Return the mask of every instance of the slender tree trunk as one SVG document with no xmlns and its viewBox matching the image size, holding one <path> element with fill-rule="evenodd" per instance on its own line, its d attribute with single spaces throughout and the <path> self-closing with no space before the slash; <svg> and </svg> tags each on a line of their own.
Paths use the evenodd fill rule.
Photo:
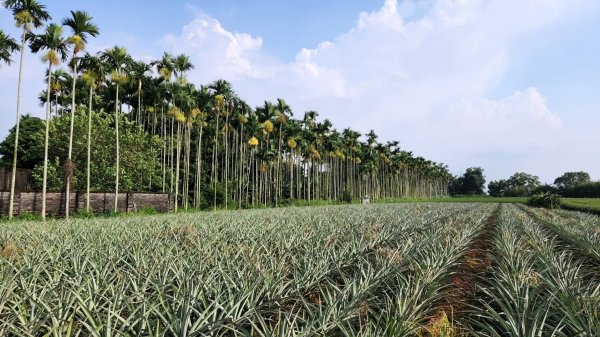
<svg viewBox="0 0 600 337">
<path fill-rule="evenodd" d="M 178 202 L 179 186 L 180 164 L 181 146 L 181 142 L 180 131 L 181 127 L 178 122 L 177 127 L 176 152 L 175 185 L 175 197 L 174 210 L 176 214 L 178 210 Z"/>
<path fill-rule="evenodd" d="M 173 116 L 171 119 L 171 127 L 170 148 L 170 167 L 171 171 L 170 182 L 170 187 L 169 192 L 173 194 L 174 188 L 174 173 L 175 175 L 174 166 L 174 151 L 175 153 L 174 144 L 174 135 L 175 119 Z"/>
<path fill-rule="evenodd" d="M 164 193 L 166 190 L 166 174 L 167 156 L 166 151 L 167 153 L 166 131 L 165 117 L 164 110 L 164 103 L 162 103 L 161 106 L 161 126 L 162 138 L 163 150 L 162 175 L 162 192 Z"/>
<path fill-rule="evenodd" d="M 217 170 L 218 152 L 218 144 L 219 122 L 219 112 L 217 109 L 216 120 L 216 126 L 214 143 L 213 160 L 213 170 L 214 174 L 213 189 L 213 211 L 216 211 L 217 191 L 217 178 L 218 174 L 216 170 Z"/>
<path fill-rule="evenodd" d="M 191 125 L 186 125 L 187 132 L 186 147 L 186 156 L 185 179 L 184 183 L 185 193 L 184 198 L 185 196 L 185 201 L 184 206 L 186 210 L 188 209 L 189 199 L 189 188 L 190 172 L 191 150 Z"/>
<path fill-rule="evenodd" d="M 225 156 L 225 160 L 224 181 L 225 187 L 224 185 L 225 196 L 224 194 L 225 200 L 224 199 L 225 204 L 225 209 L 229 208 L 228 207 L 228 201 L 229 197 L 228 190 L 229 166 L 228 147 L 228 143 L 229 123 L 228 125 L 230 111 L 227 110 L 226 121 L 225 120 L 224 130 L 224 134 Z"/>
<path fill-rule="evenodd" d="M 243 143 L 244 124 L 242 122 L 241 127 L 239 146 L 239 153 L 240 159 L 238 165 L 239 165 L 238 180 L 238 208 L 240 209 L 242 208 L 243 188 L 243 177 L 245 161 L 245 153 Z"/>
<path fill-rule="evenodd" d="M 68 221 L 70 212 L 70 195 L 71 185 L 73 170 L 72 158 L 73 138 L 74 129 L 75 107 L 76 88 L 77 72 L 77 63 L 74 54 L 73 58 L 72 89 L 71 95 L 72 95 L 71 113 L 69 142 L 67 163 L 66 164 L 66 187 L 65 210 L 65 216 Z"/>
<path fill-rule="evenodd" d="M 195 207 L 198 208 L 202 205 L 200 204 L 201 200 L 201 180 L 202 158 L 201 160 L 202 152 L 202 143 L 203 127 L 201 124 L 200 128 L 200 132 L 199 135 L 197 153 L 197 161 L 196 188 L 196 192 Z"/>
<path fill-rule="evenodd" d="M 88 121 L 87 158 L 87 171 L 86 194 L 86 212 L 90 212 L 90 188 L 91 166 L 91 139 L 92 117 L 93 91 L 93 85 L 90 85 L 89 100 Z"/>
<path fill-rule="evenodd" d="M 275 207 L 278 207 L 279 197 L 280 195 L 279 190 L 280 192 L 281 177 L 280 173 L 281 157 L 281 151 L 282 133 L 283 123 L 280 122 L 279 127 L 278 147 L 277 168 L 276 166 L 277 173 L 276 171 L 275 203 Z"/>
<path fill-rule="evenodd" d="M 22 76 L 24 54 L 25 48 L 26 34 L 27 30 L 24 28 L 22 38 L 19 71 L 18 83 L 17 102 L 16 123 L 15 130 L 15 138 L 13 158 L 10 189 L 9 210 L 9 219 L 13 219 L 14 207 L 14 198 L 16 179 L 18 152 L 19 124 L 20 126 L 20 104 L 21 98 Z M 50 99 L 48 94 L 47 97 L 48 110 L 50 105 Z M 50 72 L 49 74 L 49 84 L 50 82 Z M 49 94 L 50 87 L 49 85 L 48 90 Z M 45 202 L 45 197 L 43 197 L 43 198 Z M 44 214 L 42 217 L 45 218 Z"/>
<path fill-rule="evenodd" d="M 50 124 L 51 120 L 51 113 L 50 106 L 48 103 L 46 111 L 46 126 L 45 130 L 44 153 L 44 162 L 43 175 L 42 198 L 42 206 L 41 215 L 44 220 L 46 217 L 46 200 L 47 180 L 48 158 L 49 129 Z M 48 81 L 47 98 L 47 102 L 49 102 L 50 96 L 50 85 L 52 77 L 51 72 L 52 67 L 52 63 L 49 61 L 48 72 Z"/>
<path fill-rule="evenodd" d="M 142 83 L 141 79 L 139 80 L 138 81 L 138 103 L 137 114 L 139 115 L 140 123 L 142 126 L 143 128 L 143 117 L 141 113 L 141 97 Z"/>
<path fill-rule="evenodd" d="M 120 156 L 119 145 L 120 147 L 119 140 L 119 84 L 117 84 L 116 89 L 115 113 L 115 120 L 116 142 L 116 165 L 115 163 L 116 168 L 115 191 L 115 195 L 114 212 L 118 211 L 119 186 L 119 172 Z"/>
</svg>

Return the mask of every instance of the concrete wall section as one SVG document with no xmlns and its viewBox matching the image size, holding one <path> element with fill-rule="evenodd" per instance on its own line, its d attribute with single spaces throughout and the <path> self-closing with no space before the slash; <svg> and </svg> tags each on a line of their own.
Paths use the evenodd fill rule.
<svg viewBox="0 0 600 337">
<path fill-rule="evenodd" d="M 122 212 L 134 212 L 146 208 L 153 208 L 160 212 L 168 212 L 172 210 L 172 201 L 169 194 L 157 193 L 119 193 L 118 206 L 118 210 Z M 42 193 L 38 192 L 22 192 L 15 193 L 14 204 L 14 214 L 27 213 L 32 213 L 39 214 L 41 211 L 42 197 Z M 93 212 L 97 213 L 114 211 L 115 193 L 90 193 L 90 207 Z M 48 215 L 55 215 L 62 216 L 65 212 L 65 193 L 47 193 L 46 207 Z M 86 193 L 80 192 L 72 192 L 70 199 L 70 212 L 74 213 L 78 211 L 82 211 L 86 209 Z M 8 215 L 9 192 L 0 192 L 0 215 Z"/>
</svg>

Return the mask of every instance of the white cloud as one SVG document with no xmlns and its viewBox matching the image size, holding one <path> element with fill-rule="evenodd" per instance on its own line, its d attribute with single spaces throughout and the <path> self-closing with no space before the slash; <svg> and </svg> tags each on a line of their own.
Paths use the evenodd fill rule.
<svg viewBox="0 0 600 337">
<path fill-rule="evenodd" d="M 350 126 L 364 133 L 374 128 L 382 140 L 399 139 L 404 147 L 435 160 L 446 162 L 457 172 L 471 165 L 494 165 L 493 160 L 486 159 L 486 154 L 501 153 L 514 156 L 513 161 L 516 165 L 518 158 L 555 147 L 563 137 L 547 138 L 548 134 L 565 134 L 565 128 L 558 114 L 552 111 L 543 95 L 534 87 L 515 88 L 513 95 L 495 100 L 490 98 L 491 91 L 502 79 L 510 68 L 512 49 L 526 47 L 519 44 L 519 39 L 574 13 L 587 0 L 533 0 L 517 1 L 495 0 L 440 0 L 429 2 L 424 14 L 416 19 L 404 19 L 424 9 L 424 1 L 408 1 L 386 0 L 380 9 L 370 13 L 361 13 L 354 28 L 313 48 L 302 48 L 291 63 L 271 58 L 261 51 L 262 38 L 228 31 L 216 20 L 203 13 L 183 29 L 181 36 L 169 36 L 165 38 L 175 49 L 192 55 L 196 65 L 202 65 L 197 78 L 201 83 L 220 77 L 232 80 L 238 92 L 253 105 L 265 99 L 284 97 L 298 113 L 308 110 L 317 110 L 340 128 Z"/>
<path fill-rule="evenodd" d="M 564 131 L 563 123 L 558 114 L 550 110 L 545 98 L 541 95 L 537 89 L 532 87 L 522 91 L 518 91 L 508 97 L 497 100 L 482 99 L 464 100 L 449 107 L 445 113 L 438 116 L 436 126 L 439 133 L 450 133 L 452 141 L 437 144 L 437 148 L 450 152 L 455 151 L 460 143 L 459 157 L 465 161 L 469 156 L 485 154 L 486 152 L 499 153 L 512 153 L 518 156 L 552 148 L 555 137 L 548 137 L 549 134 L 562 135 Z M 429 142 L 431 146 L 436 146 L 436 142 Z"/>
<path fill-rule="evenodd" d="M 261 78 L 265 75 L 257 65 L 261 60 L 258 54 L 262 46 L 262 39 L 245 33 L 230 32 L 223 27 L 219 21 L 194 8 L 197 17 L 183 28 L 180 36 L 168 35 L 163 38 L 164 44 L 175 53 L 184 53 L 191 56 L 193 62 L 198 69 L 193 73 L 203 78 L 214 79 L 220 77 L 234 80 L 243 77 Z"/>
</svg>

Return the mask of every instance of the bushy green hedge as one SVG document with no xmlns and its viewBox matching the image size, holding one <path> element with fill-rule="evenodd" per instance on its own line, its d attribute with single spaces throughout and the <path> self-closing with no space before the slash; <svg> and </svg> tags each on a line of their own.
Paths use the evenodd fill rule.
<svg viewBox="0 0 600 337">
<path fill-rule="evenodd" d="M 559 208 L 561 204 L 561 196 L 556 194 L 548 193 L 539 193 L 541 194 L 536 194 L 529 197 L 527 201 L 528 205 L 536 207 L 553 208 Z"/>
<path fill-rule="evenodd" d="M 567 188 L 560 190 L 561 195 L 565 197 L 576 198 L 600 198 L 600 182 L 590 182 Z"/>
</svg>

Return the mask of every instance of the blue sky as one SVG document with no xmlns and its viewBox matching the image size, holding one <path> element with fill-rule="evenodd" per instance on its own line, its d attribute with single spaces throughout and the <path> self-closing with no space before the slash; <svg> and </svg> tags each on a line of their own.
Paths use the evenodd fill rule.
<svg viewBox="0 0 600 337">
<path fill-rule="evenodd" d="M 100 27 L 102 35 L 90 42 L 89 50 L 93 52 L 118 44 L 126 46 L 134 57 L 148 60 L 159 57 L 165 51 L 188 54 L 197 68 L 189 74 L 190 81 L 200 85 L 221 77 L 230 80 L 240 95 L 255 106 L 265 99 L 285 98 L 298 116 L 307 110 L 319 111 L 321 118 L 330 118 L 339 129 L 349 126 L 365 133 L 374 128 L 382 141 L 398 139 L 403 147 L 427 158 L 446 163 L 457 174 L 472 166 L 484 167 L 488 180 L 508 177 L 516 171 L 532 172 L 548 183 L 565 171 L 583 170 L 600 180 L 600 116 L 600 47 L 597 36 L 600 31 L 600 4 L 593 0 L 365 0 L 327 1 L 323 0 L 151 1 L 45 1 L 56 22 L 66 16 L 71 9 L 88 11 Z M 0 139 L 14 122 L 17 66 L 0 65 Z M 32 98 L 43 88 L 43 67 L 38 56 L 27 55 L 23 110 L 41 116 L 42 110 Z M 16 37 L 18 33 L 8 12 L 0 8 L 0 28 Z"/>
</svg>

